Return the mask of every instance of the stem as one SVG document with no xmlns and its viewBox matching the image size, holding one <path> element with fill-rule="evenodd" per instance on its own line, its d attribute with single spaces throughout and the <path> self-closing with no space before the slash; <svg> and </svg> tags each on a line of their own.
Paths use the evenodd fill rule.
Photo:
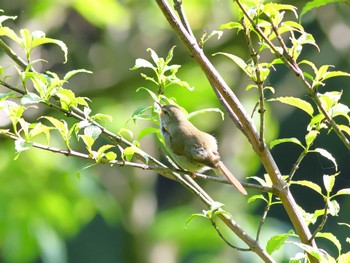
<svg viewBox="0 0 350 263">
<path fill-rule="evenodd" d="M 283 53 L 281 54 L 274 45 L 249 15 L 247 11 L 244 8 L 239 0 L 234 0 L 238 5 L 244 14 L 246 18 L 250 21 L 254 28 L 257 32 L 263 39 L 268 45 L 275 55 L 283 61 L 285 65 L 287 65 L 296 75 L 300 79 L 307 90 L 310 96 L 314 102 L 318 107 L 320 111 L 325 117 L 329 123 L 348 150 L 350 150 L 350 142 L 340 129 L 337 124 L 331 116 L 327 111 L 323 105 L 316 92 L 305 78 L 302 71 L 299 67 L 296 61 L 290 56 L 287 48 L 275 25 L 272 22 L 271 24 L 275 34 L 283 49 Z M 282 55 L 286 53 L 288 55 Z"/>
<path fill-rule="evenodd" d="M 176 16 L 166 0 L 156 0 L 157 4 L 170 25 L 188 50 L 190 54 L 197 62 L 200 66 L 212 85 L 212 88 L 217 90 L 222 96 L 226 103 L 224 106 L 228 105 L 232 110 L 237 118 L 237 121 L 243 125 L 238 129 L 244 129 L 243 133 L 246 135 L 254 150 L 260 159 L 271 179 L 274 187 L 282 203 L 302 242 L 302 243 L 310 245 L 309 240 L 311 236 L 310 231 L 305 223 L 296 203 L 286 184 L 282 178 L 281 174 L 268 148 L 260 149 L 260 139 L 252 120 L 246 112 L 238 99 L 214 67 L 193 38 L 188 33 Z M 239 235 L 232 229 L 244 242 L 248 242 L 245 235 Z M 249 240 L 249 245 L 252 249 L 253 244 L 257 242 Z M 317 248 L 316 244 L 314 241 L 310 244 L 315 248 Z M 223 215 L 221 220 L 225 220 L 225 216 Z M 311 257 L 312 262 L 317 262 Z M 229 224 L 229 219 L 228 221 L 223 221 Z"/>
</svg>

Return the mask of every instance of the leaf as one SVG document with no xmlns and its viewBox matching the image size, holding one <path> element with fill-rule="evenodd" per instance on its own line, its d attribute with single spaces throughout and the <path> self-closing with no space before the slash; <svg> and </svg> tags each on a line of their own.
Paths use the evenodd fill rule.
<svg viewBox="0 0 350 263">
<path fill-rule="evenodd" d="M 302 180 L 298 181 L 292 181 L 292 184 L 295 184 L 307 187 L 315 191 L 321 195 L 323 196 L 321 187 L 318 185 L 310 181 L 305 180 Z"/>
<path fill-rule="evenodd" d="M 144 90 L 148 92 L 151 96 L 154 101 L 158 101 L 158 98 L 156 94 L 152 91 L 147 88 L 143 87 L 141 87 L 137 89 L 136 92 L 139 92 L 140 90 Z"/>
<path fill-rule="evenodd" d="M 337 263 L 349 263 L 350 261 L 350 252 L 347 252 L 347 253 L 340 255 L 337 260 Z"/>
<path fill-rule="evenodd" d="M 70 78 L 79 73 L 83 73 L 92 74 L 93 72 L 88 70 L 82 69 L 78 69 L 76 70 L 72 70 L 66 73 L 63 79 L 64 81 L 68 81 Z"/>
<path fill-rule="evenodd" d="M 335 180 L 335 176 L 333 175 L 329 176 L 331 175 L 323 175 L 323 181 L 325 188 L 328 194 L 329 193 L 332 191 L 332 190 L 334 186 Z"/>
<path fill-rule="evenodd" d="M 306 146 L 308 148 L 310 147 L 316 138 L 319 133 L 319 132 L 315 130 L 310 130 L 312 131 L 308 131 L 310 132 L 305 136 Z"/>
<path fill-rule="evenodd" d="M 79 135 L 79 138 L 81 138 L 89 151 L 90 153 L 91 149 L 91 148 L 95 141 L 93 138 L 87 135 Z"/>
<path fill-rule="evenodd" d="M 292 143 L 296 144 L 300 146 L 304 149 L 306 148 L 302 145 L 302 144 L 297 138 L 293 137 L 292 138 L 288 138 L 278 139 L 271 141 L 269 145 L 270 149 L 271 149 L 277 145 L 278 145 L 282 143 Z"/>
<path fill-rule="evenodd" d="M 21 99 L 21 104 L 24 105 L 32 104 L 36 104 L 42 101 L 40 97 L 40 95 L 39 97 L 36 93 L 30 92 L 28 92 L 28 93 L 24 95 Z"/>
<path fill-rule="evenodd" d="M 205 109 L 204 109 L 192 112 L 191 113 L 187 115 L 187 119 L 191 119 L 196 116 L 204 113 L 211 112 L 215 112 L 220 113 L 222 120 L 224 120 L 224 114 L 220 109 L 216 108 L 207 108 Z"/>
<path fill-rule="evenodd" d="M 291 241 L 286 241 L 299 247 L 314 257 L 322 263 L 330 263 L 330 256 L 323 250 L 318 249 L 313 247 L 309 245 L 304 244 Z"/>
<path fill-rule="evenodd" d="M 64 63 L 68 62 L 67 61 L 68 49 L 64 42 L 60 40 L 50 38 L 46 38 L 45 35 L 46 34 L 42 32 L 43 34 L 42 36 L 37 38 L 33 38 L 31 45 L 31 49 L 33 49 L 38 46 L 40 45 L 47 44 L 55 44 L 59 46 L 63 52 L 64 54 Z"/>
<path fill-rule="evenodd" d="M 121 128 L 118 133 L 118 135 L 122 136 L 122 137 L 128 141 L 131 141 L 133 137 L 133 134 L 131 130 L 125 128 Z"/>
<path fill-rule="evenodd" d="M 338 216 L 339 210 L 340 212 L 340 207 L 338 202 L 335 200 L 331 200 L 333 201 L 329 201 L 327 202 L 328 208 L 328 212 L 333 216 Z"/>
<path fill-rule="evenodd" d="M 147 128 L 145 128 L 140 131 L 138 135 L 138 140 L 140 140 L 147 135 L 154 133 L 159 133 L 159 128 L 149 127 Z"/>
<path fill-rule="evenodd" d="M 18 139 L 16 140 L 15 141 L 15 147 L 16 153 L 19 153 L 27 150 L 31 148 L 33 144 L 32 142 L 28 142 L 22 139 Z"/>
<path fill-rule="evenodd" d="M 154 70 L 157 68 L 155 67 L 148 61 L 144 59 L 139 58 L 137 59 L 136 59 L 134 67 L 131 68 L 131 70 L 133 70 L 141 68 L 150 68 Z"/>
<path fill-rule="evenodd" d="M 220 25 L 219 30 L 226 29 L 235 29 L 242 30 L 244 29 L 241 23 L 237 22 L 230 22 Z"/>
<path fill-rule="evenodd" d="M 247 69 L 247 65 L 244 60 L 237 56 L 229 53 L 219 52 L 212 55 L 214 56 L 219 55 L 223 55 L 229 58 L 239 66 L 249 77 L 252 77 L 250 72 Z"/>
<path fill-rule="evenodd" d="M 337 193 L 332 196 L 333 197 L 340 195 L 350 195 L 350 188 L 346 188 L 339 190 Z"/>
<path fill-rule="evenodd" d="M 279 234 L 271 237 L 268 241 L 266 246 L 266 250 L 270 255 L 274 252 L 280 249 L 284 244 L 287 238 L 294 235 L 294 231 L 292 230 L 291 230 L 287 233 L 283 234 Z"/>
<path fill-rule="evenodd" d="M 327 239 L 330 241 L 337 247 L 338 251 L 338 255 L 340 255 L 341 251 L 341 245 L 339 241 L 335 235 L 329 232 L 323 232 L 325 233 L 319 232 L 318 232 L 316 236 L 317 237 L 319 237 Z"/>
<path fill-rule="evenodd" d="M 104 145 L 99 148 L 96 155 L 96 161 L 99 162 L 100 162 L 103 157 L 107 157 L 106 156 L 105 152 L 110 149 L 116 146 L 112 145 L 106 144 L 108 145 Z M 109 158 L 114 158 L 114 159 L 116 158 L 116 154 L 112 152 L 108 152 L 109 154 L 108 153 Z M 108 158 L 106 159 L 110 161 L 112 159 L 108 159 Z"/>
<path fill-rule="evenodd" d="M 123 159 L 127 161 L 131 161 L 132 158 L 135 153 L 135 148 L 133 147 L 126 147 L 123 152 Z"/>
<path fill-rule="evenodd" d="M 314 113 L 314 110 L 311 104 L 301 99 L 293 97 L 280 97 L 275 99 L 271 99 L 268 101 L 278 101 L 282 103 L 290 105 L 298 108 L 304 111 L 310 115 L 312 117 Z"/>
<path fill-rule="evenodd" d="M 327 150 L 321 148 L 317 148 L 313 150 L 313 151 L 318 153 L 322 155 L 324 157 L 331 161 L 334 165 L 335 167 L 335 171 L 338 171 L 338 167 L 335 159 Z"/>
<path fill-rule="evenodd" d="M 261 194 L 257 195 L 254 195 L 250 197 L 249 198 L 247 202 L 249 204 L 255 201 L 260 199 L 261 200 L 266 201 L 264 202 L 268 202 L 268 200 Z"/>
<path fill-rule="evenodd" d="M 314 9 L 328 4 L 340 2 L 344 2 L 344 0 L 314 0 L 312 1 L 308 1 L 302 9 L 300 16 L 300 17 L 304 16 L 307 12 L 309 12 Z"/>
<path fill-rule="evenodd" d="M 17 19 L 17 16 L 9 16 L 3 15 L 1 16 L 0 17 L 0 26 L 2 26 L 2 23 L 7 20 L 10 19 L 14 20 Z"/>
<path fill-rule="evenodd" d="M 97 126 L 93 125 L 89 125 L 84 128 L 84 135 L 86 135 L 90 137 L 94 140 L 96 140 L 102 132 L 101 128 L 100 128 Z"/>
</svg>

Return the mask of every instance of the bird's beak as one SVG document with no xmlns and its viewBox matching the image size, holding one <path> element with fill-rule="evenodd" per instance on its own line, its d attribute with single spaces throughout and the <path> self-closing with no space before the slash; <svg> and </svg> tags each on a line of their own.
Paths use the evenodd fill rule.
<svg viewBox="0 0 350 263">
<path fill-rule="evenodd" d="M 160 110 L 159 114 L 161 117 L 163 113 L 162 108 L 164 106 L 157 101 L 155 103 L 159 106 Z"/>
</svg>

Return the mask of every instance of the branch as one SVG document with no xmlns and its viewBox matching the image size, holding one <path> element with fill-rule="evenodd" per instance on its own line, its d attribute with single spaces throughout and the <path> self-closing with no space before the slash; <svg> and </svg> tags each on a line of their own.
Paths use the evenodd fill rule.
<svg viewBox="0 0 350 263">
<path fill-rule="evenodd" d="M 242 126 L 238 128 L 244 133 L 251 144 L 254 150 L 259 157 L 271 179 L 274 188 L 278 194 L 284 207 L 300 238 L 302 243 L 310 245 L 309 241 L 311 234 L 301 214 L 295 201 L 286 184 L 283 180 L 280 172 L 268 148 L 260 149 L 260 139 L 255 127 L 251 119 L 233 92 L 228 86 L 221 76 L 216 70 L 197 43 L 188 33 L 176 16 L 166 0 L 156 0 L 157 4 L 170 25 L 174 31 L 178 36 L 191 55 L 198 63 L 212 85 L 212 88 L 218 91 L 226 102 L 223 106 L 229 105 L 236 117 L 238 122 L 242 124 Z M 239 237 L 246 242 L 245 236 L 238 235 Z M 315 248 L 317 248 L 316 244 L 314 241 L 310 244 Z M 249 243 L 250 248 L 253 243 Z"/>
<path fill-rule="evenodd" d="M 244 8 L 239 0 L 234 0 L 238 5 L 246 17 L 250 22 L 259 35 L 260 35 L 271 49 L 275 55 L 283 61 L 285 65 L 289 67 L 301 81 L 306 88 L 309 95 L 327 120 L 336 133 L 348 150 L 350 150 L 350 142 L 340 129 L 337 124 L 331 116 L 327 111 L 323 105 L 317 93 L 311 86 L 305 78 L 303 73 L 298 64 L 289 53 L 287 48 L 275 25 L 271 23 L 273 31 L 276 35 L 279 42 L 283 50 L 282 55 L 275 46 L 264 33 L 255 22 L 249 15 L 248 13 Z"/>
</svg>

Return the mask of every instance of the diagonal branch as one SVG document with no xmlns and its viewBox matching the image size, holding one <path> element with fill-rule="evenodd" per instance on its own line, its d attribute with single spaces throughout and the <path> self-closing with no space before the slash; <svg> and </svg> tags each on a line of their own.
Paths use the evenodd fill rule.
<svg viewBox="0 0 350 263">
<path fill-rule="evenodd" d="M 303 244 L 311 245 L 315 248 L 317 248 L 315 241 L 309 242 L 311 235 L 310 231 L 308 228 L 288 187 L 282 178 L 280 171 L 271 154 L 268 148 L 260 149 L 260 140 L 255 126 L 236 96 L 223 79 L 206 56 L 203 51 L 198 45 L 195 39 L 192 38 L 176 16 L 166 0 L 156 0 L 157 4 L 170 25 L 174 31 L 178 36 L 191 55 L 197 62 L 207 77 L 212 86 L 212 88 L 218 91 L 226 102 L 232 110 L 237 118 L 237 122 L 242 124 L 240 128 L 244 130 L 244 133 L 251 144 L 254 150 L 259 157 L 271 179 L 281 201 Z M 246 242 L 245 236 L 238 235 Z M 312 262 L 317 262 L 311 257 Z"/>
</svg>

